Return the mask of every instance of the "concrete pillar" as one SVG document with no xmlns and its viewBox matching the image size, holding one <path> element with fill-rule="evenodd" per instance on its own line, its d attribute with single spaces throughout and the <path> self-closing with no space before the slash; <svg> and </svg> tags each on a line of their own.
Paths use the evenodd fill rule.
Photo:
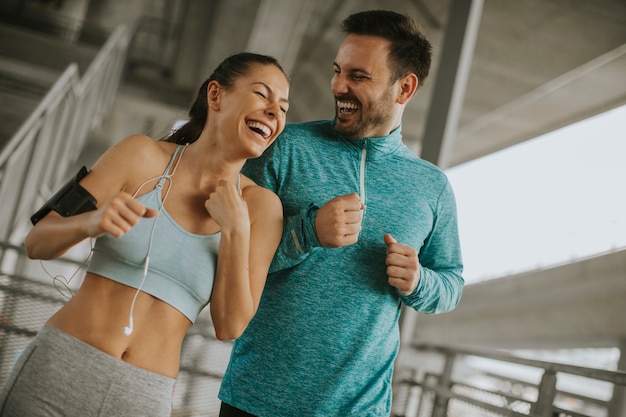
<svg viewBox="0 0 626 417">
<path fill-rule="evenodd" d="M 291 74 L 307 27 L 313 5 L 313 0 L 302 0 L 295 2 L 291 0 L 262 0 L 246 47 L 247 51 L 260 53 L 272 56 L 278 59 L 287 74 Z"/>
<path fill-rule="evenodd" d="M 482 11 L 483 0 L 452 0 L 447 24 L 439 67 L 436 78 L 424 134 L 421 153 L 422 158 L 435 164 L 444 169 L 448 167 L 450 150 L 456 135 L 463 102 Z"/>
<path fill-rule="evenodd" d="M 117 0 L 100 0 L 94 1 L 84 0 L 88 5 L 85 16 L 87 21 L 94 23 L 106 31 L 111 32 L 120 24 L 125 24 L 131 30 L 137 21 L 144 13 L 149 3 L 149 0 L 137 0 L 121 2 Z"/>
<path fill-rule="evenodd" d="M 258 0 L 232 0 L 196 1 L 190 0 L 184 13 L 182 21 L 181 32 L 178 54 L 174 64 L 173 75 L 175 84 L 195 90 L 204 82 L 220 62 L 229 55 L 243 51 L 246 47 L 251 29 L 249 22 L 253 21 L 260 4 Z M 215 18 L 220 15 L 220 19 Z"/>
<path fill-rule="evenodd" d="M 204 68 L 206 60 L 212 49 L 208 41 L 215 24 L 214 11 L 218 2 L 212 1 L 189 1 L 183 13 L 180 30 L 180 40 L 173 66 L 172 76 L 175 84 L 192 89 L 194 93 L 209 74 L 208 70 Z"/>
</svg>

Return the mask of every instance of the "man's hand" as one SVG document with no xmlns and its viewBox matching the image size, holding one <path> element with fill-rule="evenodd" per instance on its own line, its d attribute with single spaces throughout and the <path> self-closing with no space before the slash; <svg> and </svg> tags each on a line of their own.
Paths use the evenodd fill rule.
<svg viewBox="0 0 626 417">
<path fill-rule="evenodd" d="M 322 246 L 329 248 L 336 248 L 350 245 L 357 242 L 359 233 L 361 229 L 362 211 L 365 207 L 357 193 L 335 197 L 318 209 L 315 220 L 316 234 Z"/>
<path fill-rule="evenodd" d="M 387 266 L 386 270 L 388 277 L 388 283 L 392 286 L 398 289 L 401 294 L 406 296 L 410 294 L 414 291 L 418 284 L 420 277 L 419 261 L 417 251 L 412 247 L 399 243 L 389 234 L 384 234 L 384 241 L 387 246 L 386 264 Z"/>
</svg>

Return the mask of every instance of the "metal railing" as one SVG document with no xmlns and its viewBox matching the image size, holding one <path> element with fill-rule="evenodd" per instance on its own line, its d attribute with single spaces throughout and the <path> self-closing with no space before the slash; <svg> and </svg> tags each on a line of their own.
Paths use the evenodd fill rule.
<svg viewBox="0 0 626 417">
<path fill-rule="evenodd" d="M 112 106 L 123 71 L 130 36 L 125 26 L 119 26 L 112 33 L 83 76 L 79 76 L 78 66 L 74 63 L 70 64 L 36 108 L 0 152 L 0 210 L 3 214 L 0 220 L 0 242 L 19 243 L 23 237 L 23 228 L 35 208 L 50 197 L 66 178 L 68 166 L 75 162 L 84 146 L 90 129 L 99 123 Z"/>
<path fill-rule="evenodd" d="M 604 370 L 524 358 L 500 351 L 484 351 L 452 347 L 420 345 L 410 348 L 416 364 L 401 371 L 406 374 L 396 380 L 394 404 L 394 417 L 599 417 L 624 417 L 626 411 L 623 404 L 626 385 L 626 372 Z M 492 363 L 500 363 L 508 372 L 495 372 L 473 367 L 468 359 L 490 360 L 492 368 L 500 368 Z M 559 387 L 559 381 L 576 378 L 578 387 L 588 387 L 584 393 L 568 391 Z M 602 386 L 604 398 L 596 392 L 592 395 L 590 386 Z M 525 377 L 514 378 L 509 373 L 516 373 Z"/>
</svg>

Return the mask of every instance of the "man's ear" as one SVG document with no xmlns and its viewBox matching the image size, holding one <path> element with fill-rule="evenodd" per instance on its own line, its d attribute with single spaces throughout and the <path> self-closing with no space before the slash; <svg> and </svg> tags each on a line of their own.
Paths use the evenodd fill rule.
<svg viewBox="0 0 626 417">
<path fill-rule="evenodd" d="M 223 89 L 217 81 L 211 81 L 207 86 L 207 102 L 209 109 L 216 111 L 220 109 L 221 100 L 222 94 Z"/>
<path fill-rule="evenodd" d="M 399 90 L 397 101 L 400 104 L 404 104 L 408 102 L 415 94 L 418 88 L 419 81 L 417 76 L 413 73 L 409 73 L 398 80 Z"/>
</svg>

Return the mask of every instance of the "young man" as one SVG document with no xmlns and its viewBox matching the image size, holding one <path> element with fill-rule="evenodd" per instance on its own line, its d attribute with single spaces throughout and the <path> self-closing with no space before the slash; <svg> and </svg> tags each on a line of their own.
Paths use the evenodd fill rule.
<svg viewBox="0 0 626 417">
<path fill-rule="evenodd" d="M 274 190 L 284 202 L 285 224 L 281 245 L 275 257 L 257 314 L 235 344 L 219 396 L 223 403 L 221 416 L 294 417 L 321 416 L 389 416 L 392 398 L 391 389 L 393 366 L 399 347 L 398 321 L 402 303 L 427 314 L 451 311 L 458 304 L 464 284 L 454 196 L 446 177 L 439 169 L 415 156 L 402 144 L 401 121 L 403 110 L 428 75 L 432 46 L 410 18 L 390 11 L 366 11 L 349 16 L 342 25 L 347 35 L 337 52 L 331 86 L 336 102 L 336 119 L 288 125 L 275 144 L 262 157 L 249 161 L 243 171 L 260 184 Z"/>
</svg>

